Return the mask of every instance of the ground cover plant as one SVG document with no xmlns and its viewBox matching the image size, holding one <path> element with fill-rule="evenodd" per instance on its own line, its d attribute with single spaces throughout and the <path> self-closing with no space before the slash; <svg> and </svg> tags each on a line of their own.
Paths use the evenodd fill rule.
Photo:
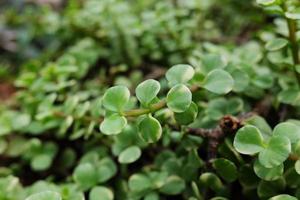
<svg viewBox="0 0 300 200">
<path fill-rule="evenodd" d="M 147 0 L 138 1 L 130 0 L 68 0 L 36 0 L 26 1 L 12 0 L 0 2 L 0 195 L 0 200 L 180 200 L 207 200 L 246 199 L 295 200 L 300 198 L 300 59 L 299 54 L 300 2 L 296 0 L 258 0 L 254 1 L 228 0 L 179 0 L 169 1 Z"/>
</svg>

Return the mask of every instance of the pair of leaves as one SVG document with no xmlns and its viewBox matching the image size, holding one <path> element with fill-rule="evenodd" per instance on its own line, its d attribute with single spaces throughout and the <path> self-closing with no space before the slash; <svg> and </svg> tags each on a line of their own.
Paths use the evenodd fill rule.
<svg viewBox="0 0 300 200">
<path fill-rule="evenodd" d="M 107 117 L 106 117 L 102 123 L 101 122 L 100 128 L 101 132 L 107 135 L 112 135 L 119 134 L 122 130 L 127 124 L 127 121 L 125 117 L 121 116 L 121 114 L 129 100 L 130 96 L 130 93 L 127 87 L 123 86 L 116 86 L 109 88 L 104 94 L 102 102 L 104 107 L 108 110 L 114 113 Z"/>
<path fill-rule="evenodd" d="M 188 81 L 190 81 L 193 77 L 195 73 L 193 67 L 189 66 L 191 65 L 187 65 L 179 64 L 181 65 L 176 65 L 172 67 L 167 71 L 166 76 L 167 81 L 168 79 L 169 86 L 171 86 L 172 87 L 168 93 L 166 99 L 168 108 L 174 112 L 179 113 L 183 112 L 188 109 L 192 101 L 192 94 L 190 90 L 186 85 Z"/>
<path fill-rule="evenodd" d="M 266 144 L 260 130 L 255 127 L 251 125 L 247 125 L 240 129 L 237 133 L 234 140 L 234 146 L 239 153 L 251 155 L 254 154 L 259 153 L 258 157 L 258 161 L 255 163 L 254 168 L 255 171 L 258 176 L 267 180 L 273 180 L 277 178 L 282 174 L 283 170 L 283 163 L 288 157 L 291 151 L 291 144 L 297 142 L 300 138 L 300 132 L 299 128 L 294 124 L 289 122 L 285 122 L 279 124 L 274 128 L 272 136 Z"/>
<path fill-rule="evenodd" d="M 143 174 L 134 174 L 129 178 L 129 182 L 128 185 L 130 190 L 139 193 L 147 193 L 154 189 L 159 189 L 160 192 L 164 194 L 171 195 L 176 195 L 182 192 L 185 188 L 185 181 L 181 178 L 177 176 L 173 175 L 172 175 L 168 177 L 164 177 L 165 174 L 156 174 L 161 178 L 163 178 L 159 176 L 161 175 L 165 178 L 159 181 L 159 183 L 155 181 L 156 177 L 149 177 Z"/>
</svg>

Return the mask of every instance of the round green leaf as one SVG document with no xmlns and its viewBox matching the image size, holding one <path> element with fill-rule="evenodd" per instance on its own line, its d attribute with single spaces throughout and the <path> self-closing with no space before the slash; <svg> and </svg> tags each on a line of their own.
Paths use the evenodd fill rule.
<svg viewBox="0 0 300 200">
<path fill-rule="evenodd" d="M 31 166 L 34 170 L 39 171 L 45 170 L 49 168 L 52 163 L 52 156 L 48 154 L 40 154 L 36 156 L 32 159 L 31 164 Z"/>
<path fill-rule="evenodd" d="M 273 181 L 266 181 L 262 180 L 258 185 L 257 189 L 257 193 L 261 200 L 262 199 L 266 199 L 278 194 L 282 193 L 284 190 L 286 186 L 286 183 L 284 179 L 283 178 Z"/>
<path fill-rule="evenodd" d="M 257 3 L 265 6 L 269 6 L 276 3 L 277 0 L 257 0 Z"/>
<path fill-rule="evenodd" d="M 139 158 L 141 155 L 141 149 L 137 146 L 131 146 L 127 148 L 123 151 L 121 153 L 118 158 L 118 160 L 120 163 L 127 164 L 132 163 L 139 159 Z"/>
<path fill-rule="evenodd" d="M 145 200 L 160 200 L 159 194 L 155 192 L 150 192 L 152 193 L 147 194 L 144 199 Z"/>
<path fill-rule="evenodd" d="M 259 161 L 264 167 L 269 168 L 275 167 L 283 163 L 288 157 L 291 151 L 291 144 L 288 138 L 283 136 L 273 136 L 269 141 L 268 145 L 267 145 L 266 149 L 265 149 L 259 153 Z"/>
<path fill-rule="evenodd" d="M 238 131 L 235 136 L 233 145 L 237 151 L 243 154 L 249 154 L 249 155 L 257 153 L 263 150 L 264 148 L 263 138 L 259 130 L 254 126 L 250 125 L 247 125 L 238 130 Z"/>
<path fill-rule="evenodd" d="M 99 186 L 93 188 L 92 189 L 89 194 L 89 200 L 100 200 L 98 199 L 105 200 L 112 200 L 114 199 L 114 195 L 112 191 L 109 189 L 105 187 Z"/>
<path fill-rule="evenodd" d="M 136 95 L 138 99 L 143 105 L 147 105 L 156 97 L 159 92 L 160 88 L 160 84 L 158 81 L 151 79 L 149 79 L 139 84 L 136 89 Z"/>
<path fill-rule="evenodd" d="M 184 64 L 180 64 L 172 67 L 166 72 L 166 77 L 168 81 L 170 86 L 173 86 L 180 83 L 185 83 L 192 79 L 194 75 L 194 68 L 189 65 Z"/>
<path fill-rule="evenodd" d="M 172 175 L 167 178 L 164 184 L 160 189 L 160 192 L 166 194 L 171 195 L 175 195 L 181 193 L 185 188 L 185 181 L 179 177 L 174 175 Z"/>
<path fill-rule="evenodd" d="M 168 108 L 174 112 L 178 113 L 186 111 L 189 107 L 192 101 L 192 94 L 188 87 L 182 84 L 177 84 L 179 85 L 176 85 L 172 88 L 170 90 L 167 95 L 167 104 Z"/>
<path fill-rule="evenodd" d="M 297 200 L 297 198 L 286 194 L 280 194 L 282 195 L 278 195 L 271 198 L 268 200 Z"/>
<path fill-rule="evenodd" d="M 228 160 L 223 158 L 218 158 L 220 159 L 215 159 L 212 164 L 217 173 L 225 180 L 229 182 L 232 182 L 236 180 L 237 178 L 238 172 L 237 174 L 237 169 L 234 163 Z"/>
<path fill-rule="evenodd" d="M 274 128 L 273 133 L 274 136 L 283 136 L 287 137 L 290 141 L 292 143 L 293 143 L 297 142 L 300 138 L 300 128 L 296 125 L 290 122 L 284 122 L 279 124 Z"/>
<path fill-rule="evenodd" d="M 120 112 L 122 111 L 129 100 L 130 96 L 130 93 L 127 87 L 123 86 L 116 86 L 109 88 L 105 93 L 103 97 L 103 106 L 108 110 L 116 112 Z"/>
<path fill-rule="evenodd" d="M 105 182 L 114 176 L 117 172 L 117 167 L 113 160 L 111 158 L 107 157 L 102 159 L 95 165 L 97 165 L 96 169 L 97 167 L 98 182 L 101 183 Z"/>
<path fill-rule="evenodd" d="M 61 196 L 57 192 L 49 191 L 46 191 L 38 193 L 32 195 L 25 199 L 28 200 L 62 200 Z"/>
<path fill-rule="evenodd" d="M 140 122 L 138 126 L 139 132 L 139 134 L 144 141 L 150 143 L 151 143 L 155 142 L 159 140 L 162 134 L 162 129 L 160 124 L 159 121 L 150 115 L 145 116 Z"/>
<path fill-rule="evenodd" d="M 177 122 L 182 125 L 187 125 L 191 123 L 196 119 L 198 112 L 198 106 L 193 102 L 192 101 L 188 109 L 185 111 L 181 113 L 175 113 L 174 116 Z"/>
<path fill-rule="evenodd" d="M 281 91 L 278 95 L 278 100 L 283 103 L 294 105 L 299 105 L 300 99 L 300 91 L 297 89 L 289 89 Z"/>
<path fill-rule="evenodd" d="M 233 90 L 237 92 L 241 92 L 245 90 L 249 84 L 250 80 L 250 79 L 247 73 L 242 70 L 236 69 L 232 72 L 231 71 L 231 75 L 234 81 L 234 83 Z"/>
<path fill-rule="evenodd" d="M 267 181 L 271 181 L 279 179 L 282 175 L 284 170 L 284 165 L 282 163 L 279 165 L 275 167 L 271 168 L 267 168 L 260 164 L 258 159 L 257 159 L 254 164 L 254 171 L 257 176 L 262 179 Z"/>
<path fill-rule="evenodd" d="M 233 79 L 229 73 L 221 69 L 216 69 L 210 72 L 209 72 L 205 78 L 203 87 L 209 91 L 218 94 L 225 94 L 229 92 L 233 89 L 234 84 L 234 80 Z"/>
<path fill-rule="evenodd" d="M 272 51 L 276 51 L 281 49 L 287 45 L 288 43 L 289 42 L 285 39 L 281 38 L 277 38 L 273 39 L 267 42 L 266 46 L 265 47 L 267 50 Z"/>
<path fill-rule="evenodd" d="M 119 134 L 127 124 L 127 121 L 125 117 L 121 116 L 118 114 L 113 114 L 108 117 L 107 116 L 101 124 L 100 127 L 100 131 L 103 133 L 107 135 L 112 135 Z"/>
<path fill-rule="evenodd" d="M 225 188 L 222 182 L 218 176 L 213 173 L 207 172 L 202 174 L 201 175 L 199 179 L 200 179 L 200 184 L 205 186 L 209 188 L 214 191 L 214 192 L 219 193 L 223 192 Z"/>
<path fill-rule="evenodd" d="M 81 163 L 83 164 L 79 164 L 75 169 L 73 175 L 74 180 L 85 190 L 97 184 L 97 172 L 95 167 L 90 163 Z"/>
<path fill-rule="evenodd" d="M 300 175 L 300 160 L 298 160 L 295 162 L 295 166 L 293 167 L 295 167 L 295 171 Z"/>
<path fill-rule="evenodd" d="M 141 174 L 135 174 L 131 176 L 130 176 L 128 184 L 129 188 L 131 191 L 135 191 L 139 192 L 146 191 L 150 190 L 152 186 L 151 180 L 145 175 Z"/>
</svg>

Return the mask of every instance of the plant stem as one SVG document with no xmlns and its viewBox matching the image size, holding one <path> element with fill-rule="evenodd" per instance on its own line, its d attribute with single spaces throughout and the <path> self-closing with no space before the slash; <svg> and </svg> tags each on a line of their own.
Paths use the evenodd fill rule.
<svg viewBox="0 0 300 200">
<path fill-rule="evenodd" d="M 298 86 L 300 86 L 300 74 L 297 72 L 296 67 L 300 62 L 299 55 L 299 46 L 297 40 L 296 34 L 297 30 L 297 27 L 296 20 L 292 19 L 286 17 L 289 33 L 289 40 L 291 44 L 292 55 L 294 66 L 294 71 L 296 78 L 298 82 Z M 287 8 L 284 2 L 281 6 L 285 13 L 287 10 Z"/>
</svg>

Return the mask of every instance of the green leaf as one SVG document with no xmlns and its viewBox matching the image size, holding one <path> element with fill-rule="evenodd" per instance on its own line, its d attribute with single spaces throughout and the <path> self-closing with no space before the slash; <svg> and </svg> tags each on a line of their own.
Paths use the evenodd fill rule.
<svg viewBox="0 0 300 200">
<path fill-rule="evenodd" d="M 104 183 L 105 182 L 114 176 L 117 172 L 117 167 L 115 163 L 110 157 L 107 157 L 102 159 L 96 164 L 98 179 L 99 184 L 100 183 Z"/>
<path fill-rule="evenodd" d="M 180 64 L 172 67 L 166 72 L 166 79 L 168 80 L 169 84 L 169 86 L 173 86 L 177 84 L 184 83 L 186 83 L 193 78 L 194 74 L 194 68 L 189 65 L 184 64 Z"/>
<path fill-rule="evenodd" d="M 255 127 L 251 125 L 247 125 L 238 130 L 238 131 L 235 136 L 233 145 L 237 151 L 243 154 L 249 154 L 249 155 L 257 153 L 263 150 L 264 148 L 263 138 L 259 130 Z"/>
<path fill-rule="evenodd" d="M 300 8 L 298 7 L 294 8 L 296 9 L 286 12 L 285 11 L 285 16 L 290 19 L 297 20 L 299 20 L 300 18 Z"/>
<path fill-rule="evenodd" d="M 257 176 L 262 179 L 267 181 L 271 181 L 279 179 L 283 174 L 284 169 L 284 165 L 282 163 L 279 165 L 275 167 L 271 168 L 267 168 L 260 164 L 259 160 L 257 159 L 254 164 L 254 171 Z"/>
<path fill-rule="evenodd" d="M 225 94 L 229 92 L 233 89 L 234 84 L 234 80 L 233 79 L 229 73 L 223 70 L 219 69 L 216 69 L 208 73 L 204 80 L 203 87 L 209 91 L 218 94 Z"/>
<path fill-rule="evenodd" d="M 278 95 L 278 100 L 283 103 L 294 105 L 299 105 L 300 103 L 300 90 L 298 89 L 289 89 L 281 91 Z"/>
<path fill-rule="evenodd" d="M 281 123 L 277 125 L 276 125 L 273 131 L 273 135 L 276 136 L 283 136 L 287 137 L 290 141 L 292 143 L 296 143 L 300 138 L 300 128 L 296 125 L 290 122 L 283 122 L 285 123 Z"/>
<path fill-rule="evenodd" d="M 89 194 L 89 200 L 99 200 L 101 197 L 101 200 L 112 200 L 114 199 L 114 195 L 112 191 L 109 189 L 105 187 L 99 186 L 93 188 L 92 189 Z"/>
<path fill-rule="evenodd" d="M 123 151 L 121 153 L 118 158 L 118 161 L 123 164 L 127 164 L 132 163 L 139 159 L 141 155 L 141 149 L 137 146 L 131 146 L 127 148 Z"/>
<path fill-rule="evenodd" d="M 218 193 L 222 193 L 225 189 L 224 185 L 223 184 L 219 178 L 219 177 L 214 174 L 214 173 L 207 172 L 202 174 L 201 175 L 199 179 L 200 179 L 200 184 L 205 186 L 209 188 L 215 192 Z"/>
<path fill-rule="evenodd" d="M 266 49 L 270 51 L 276 51 L 281 49 L 287 45 L 288 44 L 288 40 L 281 38 L 276 38 L 274 39 L 273 39 L 267 42 L 267 44 L 265 46 Z"/>
<path fill-rule="evenodd" d="M 48 154 L 40 154 L 36 156 L 32 159 L 31 164 L 32 169 L 37 170 L 35 171 L 40 171 L 48 169 L 51 166 L 52 162 L 52 156 Z"/>
<path fill-rule="evenodd" d="M 245 91 L 245 90 L 248 86 L 250 82 L 250 79 L 247 73 L 242 70 L 236 69 L 234 71 L 230 73 L 234 81 L 233 91 L 234 90 L 236 92 L 240 92 Z"/>
<path fill-rule="evenodd" d="M 268 200 L 297 200 L 297 198 L 286 194 L 280 194 L 282 195 L 278 195 L 271 198 Z"/>
<path fill-rule="evenodd" d="M 187 125 L 191 123 L 196 119 L 198 112 L 198 106 L 193 102 L 192 101 L 188 109 L 181 113 L 175 113 L 174 116 L 177 122 L 182 125 Z"/>
<path fill-rule="evenodd" d="M 98 180 L 96 168 L 90 163 L 81 163 L 83 164 L 79 164 L 75 169 L 73 175 L 74 180 L 85 190 L 94 186 L 95 186 Z"/>
<path fill-rule="evenodd" d="M 295 162 L 295 166 L 293 167 L 295 167 L 295 171 L 300 175 L 300 160 L 298 160 Z"/>
<path fill-rule="evenodd" d="M 269 168 L 275 167 L 283 163 L 288 157 L 291 151 L 291 144 L 288 138 L 283 136 L 273 136 L 269 141 L 267 146 L 266 149 L 265 149 L 259 153 L 259 161 L 264 167 Z"/>
<path fill-rule="evenodd" d="M 257 0 L 257 3 L 265 6 L 269 6 L 275 4 L 277 0 Z"/>
<path fill-rule="evenodd" d="M 282 178 L 274 181 L 263 181 L 265 180 L 260 181 L 260 182 L 257 188 L 257 193 L 261 200 L 262 199 L 266 199 L 278 194 L 282 193 L 284 190 L 286 186 L 286 183 L 284 179 Z"/>
<path fill-rule="evenodd" d="M 131 176 L 130 177 L 128 183 L 129 189 L 132 191 L 142 192 L 143 191 L 149 191 L 151 189 L 152 185 L 151 181 L 146 175 L 140 174 L 135 174 Z"/>
<path fill-rule="evenodd" d="M 186 111 L 189 107 L 192 101 L 192 94 L 188 87 L 182 84 L 177 84 L 179 85 L 176 85 L 172 88 L 170 90 L 167 95 L 167 104 L 168 108 L 174 112 L 178 113 Z"/>
<path fill-rule="evenodd" d="M 113 114 L 108 117 L 107 116 L 101 124 L 100 127 L 100 131 L 105 134 L 108 135 L 115 135 L 120 133 L 127 124 L 127 121 L 125 117 L 121 116 L 118 114 Z"/>
<path fill-rule="evenodd" d="M 49 191 L 45 191 L 43 192 L 37 193 L 32 195 L 25 199 L 26 200 L 62 200 L 61 196 L 57 192 Z"/>
<path fill-rule="evenodd" d="M 222 58 L 219 54 L 206 54 L 202 59 L 203 66 L 202 64 L 201 69 L 201 70 L 206 74 L 215 69 L 225 68 L 226 64 Z"/>
<path fill-rule="evenodd" d="M 162 134 L 162 129 L 160 124 L 159 121 L 150 115 L 147 115 L 142 119 L 138 125 L 139 133 L 139 134 L 144 141 L 148 143 L 152 143 L 158 141 L 160 138 Z"/>
<path fill-rule="evenodd" d="M 158 81 L 151 79 L 149 79 L 139 84 L 136 89 L 136 95 L 138 99 L 143 105 L 147 105 L 156 97 L 159 92 L 160 88 L 160 84 Z"/>
<path fill-rule="evenodd" d="M 169 195 L 176 195 L 181 193 L 185 188 L 185 181 L 179 177 L 174 175 L 172 175 L 167 178 L 164 184 L 160 189 L 160 192 Z"/>
<path fill-rule="evenodd" d="M 103 97 L 103 106 L 108 110 L 116 112 L 122 112 L 130 97 L 130 93 L 127 87 L 123 86 L 115 86 L 110 88 L 105 92 L 105 93 Z"/>
<path fill-rule="evenodd" d="M 219 158 L 214 160 L 212 166 L 213 164 L 213 167 L 216 171 L 222 178 L 228 182 L 232 182 L 236 180 L 237 178 L 237 169 L 234 163 L 228 160 L 223 158 Z"/>
<path fill-rule="evenodd" d="M 145 200 L 160 200 L 159 194 L 155 192 L 150 192 L 152 193 L 147 194 L 144 199 Z"/>
</svg>

